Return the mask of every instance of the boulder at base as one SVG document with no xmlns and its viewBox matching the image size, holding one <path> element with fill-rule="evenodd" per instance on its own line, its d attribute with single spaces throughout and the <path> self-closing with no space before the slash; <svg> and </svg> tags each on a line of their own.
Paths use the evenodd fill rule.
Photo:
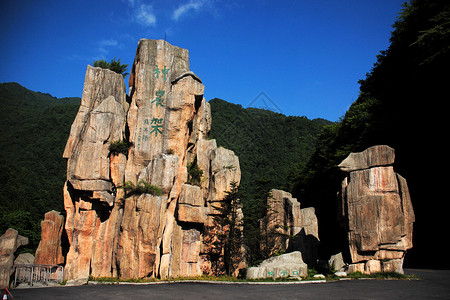
<svg viewBox="0 0 450 300">
<path fill-rule="evenodd" d="M 278 256 L 275 256 L 263 261 L 259 266 L 255 267 L 251 267 L 247 269 L 247 278 L 249 279 L 266 278 L 273 277 L 271 278 L 289 277 L 307 277 L 307 264 L 303 262 L 302 255 L 300 251 L 296 251 Z"/>
<path fill-rule="evenodd" d="M 3 289 L 9 286 L 10 278 L 13 273 L 14 254 L 18 247 L 23 246 L 28 244 L 28 238 L 19 235 L 17 230 L 10 228 L 0 237 L 0 289 Z"/>
</svg>

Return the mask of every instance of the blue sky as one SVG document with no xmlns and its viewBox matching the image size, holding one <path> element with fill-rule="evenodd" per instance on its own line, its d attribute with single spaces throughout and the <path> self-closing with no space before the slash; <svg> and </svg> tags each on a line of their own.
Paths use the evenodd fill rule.
<svg viewBox="0 0 450 300">
<path fill-rule="evenodd" d="M 51 94 L 56 97 L 81 97 L 86 67 L 97 59 L 121 58 L 121 62 L 132 65 L 138 41 L 142 38 L 165 39 L 172 44 L 190 50 L 190 69 L 201 78 L 205 86 L 205 98 L 209 100 L 216 97 L 245 107 L 252 106 L 272 109 L 286 115 L 305 116 L 311 119 L 320 118 L 336 121 L 342 116 L 359 94 L 358 80 L 363 79 L 376 60 L 376 55 L 389 46 L 390 32 L 404 0 L 344 0 L 250 1 L 194 0 L 166 1 L 132 0 L 0 0 L 0 51 L 2 67 L 0 82 L 17 82 L 29 89 Z"/>
</svg>

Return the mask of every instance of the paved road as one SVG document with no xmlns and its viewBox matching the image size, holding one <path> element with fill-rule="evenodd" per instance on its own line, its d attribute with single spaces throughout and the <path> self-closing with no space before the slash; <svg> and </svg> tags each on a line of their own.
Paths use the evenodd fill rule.
<svg viewBox="0 0 450 300">
<path fill-rule="evenodd" d="M 357 280 L 322 283 L 268 285 L 188 283 L 179 283 L 144 285 L 89 285 L 74 287 L 59 287 L 16 289 L 11 291 L 15 300 L 26 299 L 110 299 L 114 300 L 123 299 L 209 299 L 217 300 L 226 299 L 347 299 L 450 299 L 450 270 L 410 270 L 405 271 L 420 276 L 422 280 Z"/>
</svg>

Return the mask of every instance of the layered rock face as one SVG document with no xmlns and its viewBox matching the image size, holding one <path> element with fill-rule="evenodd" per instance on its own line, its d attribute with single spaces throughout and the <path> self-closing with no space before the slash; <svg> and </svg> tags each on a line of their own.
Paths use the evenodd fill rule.
<svg viewBox="0 0 450 300">
<path fill-rule="evenodd" d="M 53 210 L 45 214 L 44 219 L 41 223 L 41 240 L 39 244 L 35 254 L 34 263 L 38 264 L 57 265 L 64 264 L 64 259 L 62 251 L 62 234 L 64 226 L 64 217 L 58 212 Z"/>
<path fill-rule="evenodd" d="M 261 246 L 263 252 L 270 256 L 279 251 L 301 251 L 303 259 L 308 265 L 314 265 L 317 257 L 317 247 L 319 243 L 318 226 L 317 218 L 313 207 L 301 209 L 300 204 L 297 199 L 292 197 L 292 194 L 281 190 L 272 189 L 267 200 L 267 214 L 260 222 L 260 227 L 262 239 Z"/>
<path fill-rule="evenodd" d="M 0 289 L 5 289 L 3 288 L 9 287 L 10 279 L 11 275 L 13 274 L 14 254 L 18 247 L 22 246 L 27 245 L 29 241 L 28 238 L 19 235 L 17 230 L 10 228 L 0 237 Z"/>
<path fill-rule="evenodd" d="M 351 261 L 349 272 L 361 271 L 367 273 L 390 271 L 403 272 L 402 266 L 405 252 L 412 247 L 412 235 L 414 219 L 414 213 L 406 180 L 398 174 L 394 172 L 393 165 L 395 158 L 395 150 L 385 145 L 371 147 L 360 153 L 352 153 L 338 166 L 343 170 L 349 173 L 342 183 L 342 189 L 340 195 L 341 220 L 347 231 Z"/>
<path fill-rule="evenodd" d="M 221 250 L 217 249 L 219 255 L 212 258 L 211 254 L 216 246 L 209 233 L 214 231 L 214 216 L 218 213 L 214 208 L 224 197 L 233 181 L 239 183 L 241 174 L 238 157 L 231 151 L 217 146 L 215 140 L 207 140 L 211 124 L 210 106 L 203 97 L 204 87 L 199 77 L 189 70 L 188 51 L 161 40 L 141 40 L 138 44 L 135 60 L 130 75 L 130 96 L 126 96 L 123 76 L 110 71 L 88 66 L 80 109 L 72 127 L 64 154 L 68 162 L 67 180 L 64 190 L 64 200 L 67 217 L 65 225 L 70 245 L 66 260 L 65 279 L 119 276 L 125 278 L 194 276 L 215 272 L 213 260 L 222 255 Z M 159 187 L 163 195 L 144 193 L 126 197 L 121 187 L 128 181 L 136 185 L 141 182 Z M 110 143 L 124 140 L 130 146 L 127 153 L 109 154 Z"/>
</svg>

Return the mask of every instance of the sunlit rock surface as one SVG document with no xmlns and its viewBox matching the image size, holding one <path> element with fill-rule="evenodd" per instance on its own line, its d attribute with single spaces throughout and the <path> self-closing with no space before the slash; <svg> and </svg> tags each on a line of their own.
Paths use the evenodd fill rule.
<svg viewBox="0 0 450 300">
<path fill-rule="evenodd" d="M 65 227 L 70 245 L 66 260 L 65 279 L 72 280 L 94 277 L 116 277 L 129 278 L 193 276 L 216 273 L 223 256 L 223 252 L 214 253 L 214 210 L 211 203 L 220 203 L 233 182 L 240 182 L 240 171 L 239 160 L 233 151 L 217 147 L 215 140 L 207 140 L 211 125 L 210 106 L 203 97 L 204 87 L 199 77 L 190 71 L 188 50 L 171 45 L 163 40 L 144 40 L 139 41 L 129 80 L 129 95 L 126 95 L 123 77 L 111 71 L 88 66 L 80 109 L 71 129 L 64 154 L 68 161 L 67 181 L 64 187 L 64 204 L 67 215 Z M 161 191 L 161 195 L 137 194 L 126 197 L 122 187 L 127 181 L 136 186 L 141 182 L 157 186 Z M 121 140 L 126 141 L 130 146 L 127 153 L 114 154 L 109 152 L 109 144 Z M 187 165 L 196 165 L 203 173 L 197 180 L 189 180 Z"/>
</svg>

